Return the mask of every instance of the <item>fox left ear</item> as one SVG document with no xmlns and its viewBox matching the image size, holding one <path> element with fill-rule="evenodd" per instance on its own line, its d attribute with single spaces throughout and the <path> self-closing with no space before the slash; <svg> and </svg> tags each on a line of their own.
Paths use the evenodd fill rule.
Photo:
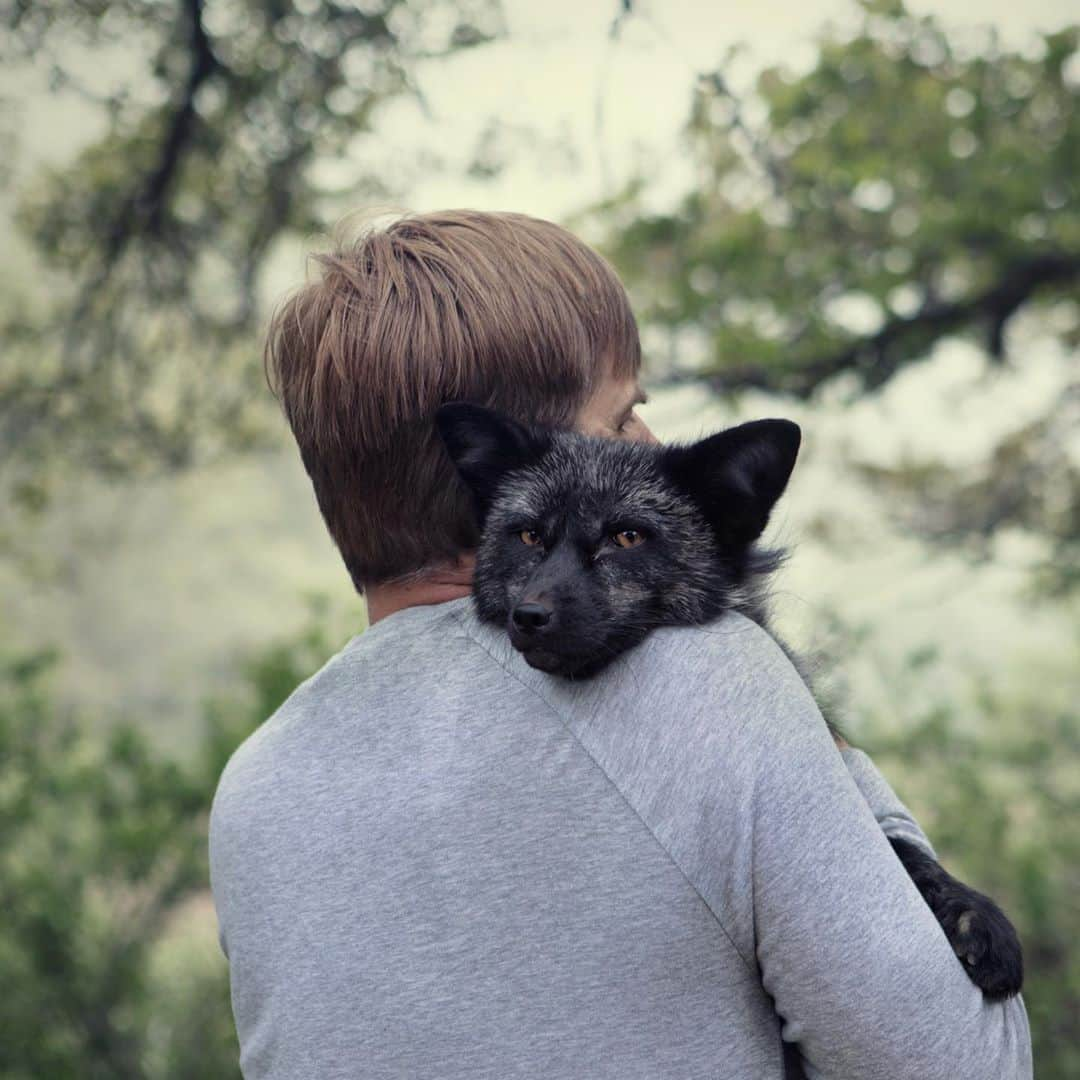
<svg viewBox="0 0 1080 1080">
<path fill-rule="evenodd" d="M 797 458 L 801 437 L 799 425 L 787 420 L 769 419 L 746 423 L 714 435 L 689 446 L 672 448 L 666 455 L 666 466 L 673 479 L 698 502 L 712 526 L 726 541 L 741 545 L 751 544 L 764 531 L 773 508 L 785 489 Z"/>
<path fill-rule="evenodd" d="M 436 425 L 448 452 L 462 479 L 473 493 L 481 524 L 487 513 L 499 485 L 506 475 L 535 461 L 549 449 L 549 439 L 544 433 L 527 427 L 496 411 L 468 403 L 456 402 L 441 406 L 435 416 Z"/>
</svg>

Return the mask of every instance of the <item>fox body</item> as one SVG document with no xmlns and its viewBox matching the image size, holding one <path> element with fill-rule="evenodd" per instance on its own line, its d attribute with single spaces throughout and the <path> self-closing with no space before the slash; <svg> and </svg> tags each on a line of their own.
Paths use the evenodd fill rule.
<svg viewBox="0 0 1080 1080">
<path fill-rule="evenodd" d="M 604 668 L 661 626 L 702 625 L 736 610 L 768 630 L 767 582 L 784 556 L 757 543 L 794 467 L 800 443 L 799 427 L 787 420 L 763 420 L 737 426 L 689 445 L 659 446 L 590 437 L 563 431 L 528 427 L 480 406 L 457 403 L 440 408 L 436 423 L 449 453 L 474 500 L 481 529 L 473 586 L 475 607 L 481 619 L 504 628 L 527 663 L 551 675 L 585 679 Z M 889 839 L 971 977 L 988 997 L 1003 998 L 1020 991 L 1023 958 L 1014 928 L 993 901 L 951 877 L 926 851 L 908 841 Z M 776 638 L 806 679 L 800 658 Z"/>
</svg>

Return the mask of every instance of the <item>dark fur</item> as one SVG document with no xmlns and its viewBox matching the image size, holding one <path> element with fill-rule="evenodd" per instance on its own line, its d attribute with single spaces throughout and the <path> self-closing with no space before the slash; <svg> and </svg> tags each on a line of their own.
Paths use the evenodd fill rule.
<svg viewBox="0 0 1080 1080">
<path fill-rule="evenodd" d="M 458 471 L 473 494 L 482 529 L 474 582 L 474 598 L 480 618 L 504 628 L 531 667 L 569 678 L 588 677 L 637 644 L 656 627 L 703 624 L 737 610 L 769 631 L 766 583 L 783 555 L 756 545 L 794 467 L 800 440 L 799 427 L 786 420 L 763 420 L 732 428 L 690 445 L 659 447 L 526 427 L 481 407 L 454 403 L 439 410 L 438 427 Z M 893 848 L 938 920 L 970 977 L 990 999 L 1017 994 L 1022 982 L 1022 952 L 1012 925 L 992 901 L 956 880 L 918 846 L 894 839 Z M 613 536 L 630 529 L 645 539 L 630 549 L 616 545 Z M 541 542 L 527 545 L 520 534 L 532 530 Z M 798 656 L 784 648 L 806 678 Z"/>
</svg>

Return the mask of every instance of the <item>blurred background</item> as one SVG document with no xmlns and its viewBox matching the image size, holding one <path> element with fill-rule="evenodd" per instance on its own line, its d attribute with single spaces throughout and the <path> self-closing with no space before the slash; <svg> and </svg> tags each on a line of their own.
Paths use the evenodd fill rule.
<svg viewBox="0 0 1080 1080">
<path fill-rule="evenodd" d="M 324 531 L 299 461 L 262 376 L 260 334 L 273 301 L 305 276 L 305 256 L 346 213 L 464 206 L 521 211 L 563 222 L 613 259 L 634 298 L 647 355 L 645 420 L 663 437 L 686 437 L 756 415 L 788 415 L 804 426 L 804 452 L 771 534 L 795 552 L 777 587 L 778 623 L 796 643 L 825 656 L 852 740 L 869 750 L 956 873 L 1001 901 L 1023 935 L 1038 1077 L 1080 1076 L 1080 133 L 1080 32 L 1069 0 L 881 0 L 731 5 L 669 0 L 0 0 L 0 506 L 0 1076 L 206 1078 L 238 1076 L 226 978 L 207 889 L 205 839 L 208 804 L 227 754 L 306 676 L 363 627 L 363 609 Z"/>
</svg>

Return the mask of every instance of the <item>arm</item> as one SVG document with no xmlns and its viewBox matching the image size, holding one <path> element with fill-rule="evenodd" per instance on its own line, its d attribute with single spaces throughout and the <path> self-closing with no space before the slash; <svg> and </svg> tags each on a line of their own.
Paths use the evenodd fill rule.
<svg viewBox="0 0 1080 1080">
<path fill-rule="evenodd" d="M 845 744 L 839 748 L 841 757 L 849 773 L 885 835 L 891 839 L 899 839 L 912 842 L 934 855 L 933 847 L 908 809 L 895 794 L 888 782 L 865 752 Z"/>
<path fill-rule="evenodd" d="M 1031 1077 L 1030 1038 L 1022 1001 L 989 1004 L 966 976 L 934 918 L 893 853 L 867 803 L 858 775 L 877 796 L 875 776 L 856 758 L 856 771 L 849 775 L 808 692 L 777 649 L 771 658 L 762 655 L 761 678 L 786 680 L 786 693 L 769 692 L 775 711 L 757 727 L 759 747 L 754 770 L 752 871 L 757 957 L 764 985 L 784 1020 L 783 1037 L 799 1044 L 809 1076 L 893 1080 Z"/>
</svg>

